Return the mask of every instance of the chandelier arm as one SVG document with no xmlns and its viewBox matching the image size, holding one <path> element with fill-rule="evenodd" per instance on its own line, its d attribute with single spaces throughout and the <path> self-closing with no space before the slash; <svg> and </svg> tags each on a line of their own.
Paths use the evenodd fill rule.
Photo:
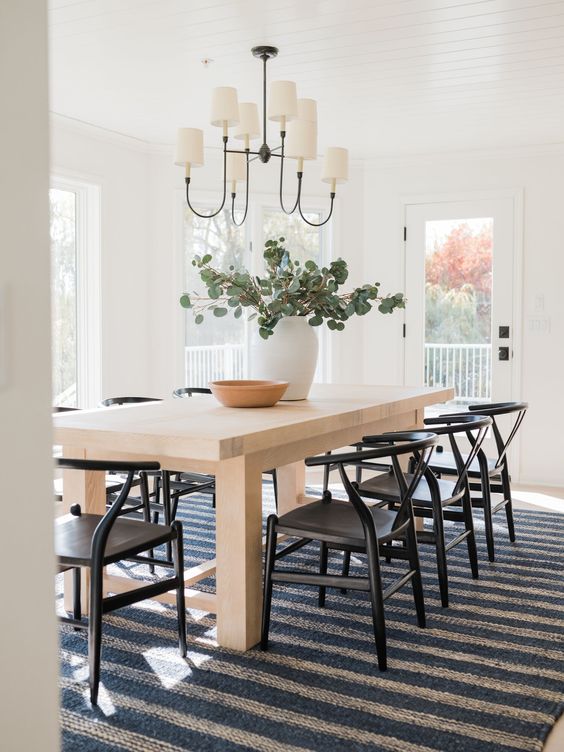
<svg viewBox="0 0 564 752">
<path fill-rule="evenodd" d="M 302 179 L 303 173 L 298 173 L 299 188 L 298 193 L 298 207 L 299 213 L 301 217 L 309 226 L 316 227 L 320 227 L 326 224 L 330 219 L 332 215 L 334 206 L 335 192 L 330 192 L 330 208 L 329 213 L 326 219 L 319 223 L 314 223 L 308 220 L 304 215 L 302 211 L 301 204 L 301 193 Z"/>
<path fill-rule="evenodd" d="M 194 208 L 190 202 L 189 195 L 190 177 L 186 177 L 186 198 L 187 204 L 191 211 L 198 217 L 208 219 L 215 217 L 221 212 L 226 202 L 227 188 L 226 173 L 227 151 L 227 142 L 228 138 L 224 136 L 223 139 L 224 143 L 223 156 L 223 197 L 222 202 L 218 210 L 210 214 L 203 214 L 194 209 Z"/>
<path fill-rule="evenodd" d="M 236 193 L 231 193 L 232 201 L 231 214 L 233 223 L 238 227 L 242 226 L 246 219 L 248 210 L 249 200 L 249 154 L 247 151 L 246 172 L 246 191 L 245 208 L 243 217 L 241 221 L 238 223 L 235 219 L 235 199 Z"/>
<path fill-rule="evenodd" d="M 286 215 L 290 215 L 294 213 L 299 203 L 300 194 L 301 178 L 298 178 L 298 191 L 295 203 L 291 210 L 287 210 L 284 205 L 283 196 L 283 180 L 284 158 L 284 141 L 285 135 L 283 132 L 282 137 L 281 154 L 276 156 L 281 156 L 280 171 L 280 185 L 279 192 L 280 204 L 281 208 Z"/>
</svg>

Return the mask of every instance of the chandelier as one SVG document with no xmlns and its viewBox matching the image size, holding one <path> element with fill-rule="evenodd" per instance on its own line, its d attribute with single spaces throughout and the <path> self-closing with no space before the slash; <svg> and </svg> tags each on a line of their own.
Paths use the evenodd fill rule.
<svg viewBox="0 0 564 752">
<path fill-rule="evenodd" d="M 190 200 L 191 170 L 204 165 L 204 147 L 203 130 L 195 128 L 182 128 L 178 130 L 175 164 L 185 168 L 186 200 L 189 207 L 198 217 L 210 219 L 222 211 L 226 203 L 228 183 L 231 189 L 231 218 L 235 225 L 242 226 L 247 216 L 249 201 L 249 164 L 256 160 L 266 164 L 274 157 L 280 160 L 279 194 L 281 209 L 289 216 L 296 211 L 307 224 L 316 227 L 326 224 L 332 216 L 337 183 L 344 183 L 348 178 L 348 150 L 340 147 L 330 147 L 326 150 L 321 180 L 330 184 L 330 206 L 327 218 L 316 224 L 305 217 L 302 208 L 302 186 L 304 161 L 315 160 L 317 156 L 317 103 L 311 99 L 297 99 L 296 83 L 288 81 L 275 81 L 271 84 L 269 101 L 267 106 L 267 62 L 278 55 L 278 48 L 270 46 L 252 47 L 252 55 L 263 61 L 262 130 L 262 144 L 257 152 L 250 149 L 250 142 L 261 136 L 257 104 L 251 103 L 238 103 L 237 89 L 230 87 L 218 87 L 213 90 L 211 124 L 223 130 L 223 197 L 219 209 L 209 214 L 202 214 L 195 210 Z M 297 193 L 292 208 L 286 208 L 283 199 L 284 165 L 287 159 L 297 160 Z M 279 123 L 281 144 L 271 149 L 267 142 L 267 118 Z M 242 218 L 238 221 L 235 216 L 235 203 L 238 183 L 245 183 L 245 206 Z M 233 138 L 244 141 L 244 149 L 228 149 L 229 129 L 237 125 Z"/>
</svg>

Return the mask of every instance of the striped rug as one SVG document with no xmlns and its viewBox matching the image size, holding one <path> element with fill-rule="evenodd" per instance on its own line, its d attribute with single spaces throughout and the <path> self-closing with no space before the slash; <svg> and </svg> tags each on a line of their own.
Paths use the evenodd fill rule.
<svg viewBox="0 0 564 752">
<path fill-rule="evenodd" d="M 382 750 L 388 752 L 539 750 L 563 707 L 564 635 L 564 515 L 521 511 L 516 513 L 517 544 L 509 545 L 504 524 L 498 523 L 496 564 L 487 563 L 482 527 L 477 519 L 481 579 L 471 580 L 465 547 L 459 546 L 450 555 L 451 607 L 440 607 L 433 550 L 422 546 L 428 628 L 417 629 L 409 588 L 391 598 L 386 607 L 390 669 L 382 675 L 376 668 L 367 595 L 329 591 L 326 610 L 318 609 L 314 589 L 281 586 L 275 591 L 270 650 L 265 653 L 255 649 L 242 655 L 217 647 L 213 619 L 197 611 L 188 613 L 189 656 L 183 661 L 177 653 L 175 611 L 154 602 L 119 611 L 105 619 L 100 706 L 93 710 L 88 703 L 85 635 L 61 627 L 63 751 L 150 752 L 257 750 L 280 752 L 295 750 Z M 183 504 L 187 564 L 213 556 L 214 514 L 207 498 Z M 316 565 L 317 551 L 313 545 L 292 557 L 294 566 Z M 265 497 L 270 503 L 271 487 L 265 483 Z M 353 565 L 363 572 L 363 561 L 353 559 Z M 333 554 L 333 567 L 339 568 L 339 555 Z M 401 562 L 386 567 L 391 573 Z M 213 579 L 202 584 L 213 589 Z"/>
</svg>

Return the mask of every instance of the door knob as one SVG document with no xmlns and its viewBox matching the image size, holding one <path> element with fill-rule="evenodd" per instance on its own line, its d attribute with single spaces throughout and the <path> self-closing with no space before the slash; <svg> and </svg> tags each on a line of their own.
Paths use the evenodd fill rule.
<svg viewBox="0 0 564 752">
<path fill-rule="evenodd" d="M 498 360 L 503 361 L 508 361 L 509 359 L 509 347 L 499 347 L 498 350 Z"/>
</svg>

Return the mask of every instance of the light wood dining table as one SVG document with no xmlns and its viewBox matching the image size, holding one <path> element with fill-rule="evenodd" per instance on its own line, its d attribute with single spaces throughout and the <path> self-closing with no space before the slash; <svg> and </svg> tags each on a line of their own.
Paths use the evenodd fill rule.
<svg viewBox="0 0 564 752">
<path fill-rule="evenodd" d="M 238 409 L 222 407 L 213 396 L 198 397 L 54 414 L 54 441 L 63 447 L 64 457 L 98 459 L 157 460 L 163 469 L 209 473 L 216 476 L 216 558 L 185 570 L 187 607 L 217 614 L 217 643 L 231 649 L 248 650 L 260 640 L 262 533 L 262 471 L 277 467 L 279 514 L 311 500 L 305 494 L 305 457 L 357 443 L 364 435 L 423 426 L 424 407 L 451 399 L 454 395 L 451 388 L 350 385 L 314 385 L 308 400 L 279 403 L 272 408 Z M 66 471 L 63 483 L 63 503 L 66 508 L 77 501 L 87 513 L 105 513 L 104 473 Z M 123 592 L 135 586 L 137 581 L 113 574 L 105 575 L 106 592 Z M 216 593 L 202 591 L 193 587 L 201 580 L 215 574 Z M 157 598 L 174 604 L 173 592 Z"/>
</svg>

